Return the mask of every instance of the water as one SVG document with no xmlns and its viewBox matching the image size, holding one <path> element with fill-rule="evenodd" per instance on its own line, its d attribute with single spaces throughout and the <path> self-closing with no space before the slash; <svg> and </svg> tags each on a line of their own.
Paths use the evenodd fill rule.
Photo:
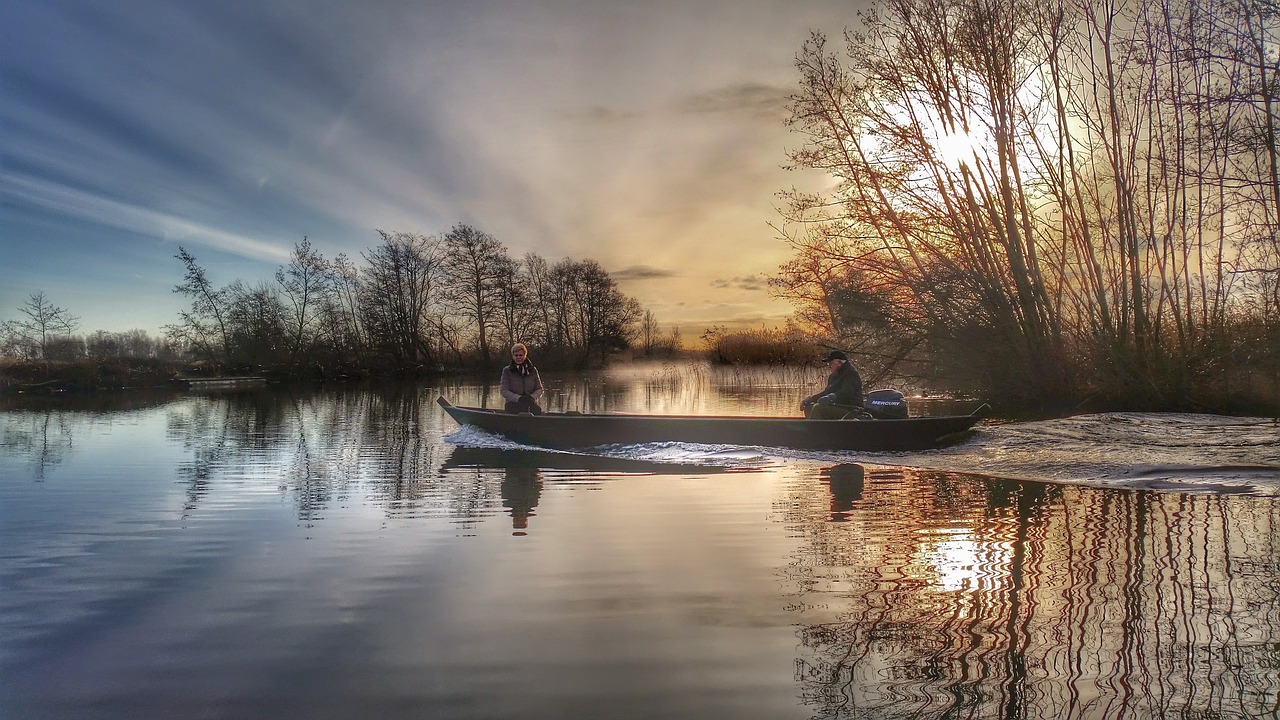
<svg viewBox="0 0 1280 720">
<path fill-rule="evenodd" d="M 1034 423 L 986 423 L 967 444 L 930 454 L 800 453 L 749 447 L 668 444 L 601 448 L 585 454 L 532 450 L 455 426 L 433 403 L 440 391 L 458 404 L 497 404 L 493 387 L 459 384 L 188 395 L 157 394 L 10 402 L 0 416 L 0 717 L 7 718 L 566 718 L 986 718 L 1277 717 L 1280 695 L 1280 431 L 1273 421 L 1187 415 L 1108 414 Z M 551 408 L 732 414 L 791 413 L 803 383 L 786 374 L 724 377 L 714 372 L 667 366 L 585 378 L 552 378 Z"/>
</svg>

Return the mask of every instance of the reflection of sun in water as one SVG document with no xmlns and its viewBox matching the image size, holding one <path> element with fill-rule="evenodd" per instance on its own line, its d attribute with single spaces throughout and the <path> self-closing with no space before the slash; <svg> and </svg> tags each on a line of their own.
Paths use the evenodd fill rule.
<svg viewBox="0 0 1280 720">
<path fill-rule="evenodd" d="M 937 541 L 924 543 L 921 548 L 922 564 L 929 569 L 929 581 L 944 592 L 990 590 L 1002 582 L 1002 577 L 1007 571 L 1010 549 L 1002 542 L 984 542 L 977 540 L 966 529 L 941 529 L 934 532 L 941 536 Z"/>
</svg>

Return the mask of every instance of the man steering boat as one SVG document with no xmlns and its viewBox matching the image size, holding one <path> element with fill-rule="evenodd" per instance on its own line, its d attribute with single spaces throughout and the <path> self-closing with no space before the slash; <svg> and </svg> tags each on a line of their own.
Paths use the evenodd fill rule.
<svg viewBox="0 0 1280 720">
<path fill-rule="evenodd" d="M 831 371 L 826 387 L 817 393 L 806 398 L 801 402 L 800 408 L 809 419 L 842 419 L 851 415 L 856 416 L 863 410 L 863 393 L 861 377 L 844 352 L 835 349 L 822 358 Z"/>
</svg>

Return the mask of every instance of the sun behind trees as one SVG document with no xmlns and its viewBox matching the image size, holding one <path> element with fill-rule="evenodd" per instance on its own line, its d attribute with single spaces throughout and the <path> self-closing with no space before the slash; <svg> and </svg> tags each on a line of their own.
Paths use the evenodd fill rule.
<svg viewBox="0 0 1280 720">
<path fill-rule="evenodd" d="M 789 192 L 783 231 L 797 252 L 773 283 L 775 292 L 794 301 L 806 326 L 907 375 L 927 370 L 953 386 L 1041 402 L 1097 400 L 1106 405 L 1136 408 L 1218 408 L 1275 402 L 1280 375 L 1280 174 L 1275 97 L 1277 18 L 1256 3 L 1227 3 L 1206 14 L 1201 3 L 1099 5 L 1086 2 L 888 0 L 863 17 L 862 31 L 846 33 L 844 52 L 831 52 L 823 35 L 815 33 L 797 56 L 801 89 L 792 96 L 790 125 L 805 143 L 790 153 L 793 168 L 823 171 L 837 182 L 829 192 Z"/>
<path fill-rule="evenodd" d="M 461 223 L 440 238 L 413 233 L 378 231 L 382 242 L 363 253 L 361 267 L 342 254 L 328 261 L 305 238 L 294 247 L 289 263 L 277 271 L 274 284 L 247 285 L 238 280 L 221 288 L 214 287 L 193 255 L 181 248 L 177 256 L 186 272 L 175 291 L 191 297 L 191 307 L 166 331 L 198 355 L 226 366 L 325 367 L 426 372 L 489 367 L 496 346 L 503 348 L 523 340 L 548 361 L 571 366 L 602 364 L 609 355 L 628 348 L 638 335 L 643 310 L 637 301 L 624 295 L 598 262 L 565 259 L 552 264 L 532 253 L 516 261 L 496 238 Z"/>
</svg>

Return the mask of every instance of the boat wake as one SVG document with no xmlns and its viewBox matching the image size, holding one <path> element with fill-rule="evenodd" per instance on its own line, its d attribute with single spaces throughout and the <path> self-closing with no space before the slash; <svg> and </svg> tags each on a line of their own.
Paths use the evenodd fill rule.
<svg viewBox="0 0 1280 720">
<path fill-rule="evenodd" d="M 1107 413 L 1036 422 L 981 425 L 967 442 L 940 450 L 918 453 L 862 453 L 857 456 L 862 461 L 1025 480 L 1096 485 L 1105 487 L 1185 492 L 1240 493 L 1280 496 L 1280 424 L 1276 420 L 1191 414 Z M 838 452 L 829 456 L 849 462 L 852 455 Z"/>
<path fill-rule="evenodd" d="M 777 459 L 770 457 L 764 449 L 733 445 L 712 445 L 670 442 L 626 445 L 605 445 L 578 451 L 537 448 L 539 455 L 561 457 L 567 460 L 576 457 L 613 459 L 624 462 L 640 462 L 681 466 L 692 465 L 744 470 L 763 468 L 777 463 Z M 467 448 L 502 450 L 530 450 L 531 446 L 524 445 L 470 426 L 465 426 L 443 438 L 446 442 Z"/>
<path fill-rule="evenodd" d="M 1093 485 L 1103 487 L 1178 492 L 1237 493 L 1280 496 L 1280 421 L 1198 414 L 1104 413 L 1044 421 L 980 425 L 966 441 L 945 449 L 917 452 L 804 451 L 744 446 L 667 443 L 601 446 L 584 453 L 630 461 L 706 465 L 742 469 L 760 469 L 795 461 L 829 464 L 857 463 L 965 473 L 1022 480 Z M 455 444 L 514 449 L 526 447 L 467 427 L 445 438 Z"/>
</svg>

